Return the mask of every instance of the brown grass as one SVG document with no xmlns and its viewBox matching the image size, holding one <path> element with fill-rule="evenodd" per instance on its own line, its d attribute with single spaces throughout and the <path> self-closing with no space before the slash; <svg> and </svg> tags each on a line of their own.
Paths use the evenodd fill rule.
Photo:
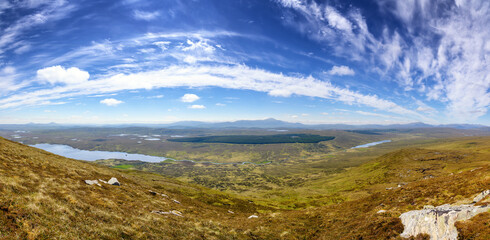
<svg viewBox="0 0 490 240">
<path fill-rule="evenodd" d="M 464 151 L 467 142 L 461 141 L 459 145 L 451 145 L 451 150 L 438 146 L 428 149 L 407 149 L 388 154 L 362 166 L 345 171 L 345 176 L 336 176 L 334 184 L 339 184 L 340 194 L 350 196 L 357 192 L 364 192 L 350 201 L 299 210 L 282 210 L 260 206 L 239 197 L 170 179 L 160 175 L 130 170 L 117 170 L 85 162 L 68 159 L 17 143 L 0 138 L 0 239 L 398 239 L 403 227 L 398 217 L 403 212 L 421 208 L 425 205 L 466 202 L 476 194 L 490 187 L 489 151 L 485 150 L 490 142 L 490 138 L 481 138 Z M 483 213 L 471 220 L 457 224 L 464 239 L 484 239 L 488 234 L 489 213 Z M 85 185 L 83 179 L 107 179 L 117 177 L 123 186 L 102 185 L 102 187 Z M 153 210 L 179 210 L 185 217 L 153 214 Z M 385 191 L 385 186 L 401 179 L 408 184 Z M 148 190 L 167 194 L 169 199 L 149 194 Z M 247 219 L 252 213 L 260 216 L 255 219 Z M 385 209 L 386 213 L 376 214 L 379 209 Z M 402 177 L 409 170 L 415 174 Z M 433 178 L 422 178 L 427 174 L 432 174 Z M 431 168 L 422 173 L 420 168 Z M 181 204 L 174 203 L 171 199 L 177 199 Z M 354 187 L 348 177 L 354 178 Z M 425 239 L 424 235 L 413 239 Z M 319 200 L 332 196 L 321 196 Z"/>
</svg>

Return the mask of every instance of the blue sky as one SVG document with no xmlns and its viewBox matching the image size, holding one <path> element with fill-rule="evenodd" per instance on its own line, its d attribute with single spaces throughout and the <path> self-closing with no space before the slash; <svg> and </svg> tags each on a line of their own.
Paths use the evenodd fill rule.
<svg viewBox="0 0 490 240">
<path fill-rule="evenodd" d="M 155 1 L 131 0 L 112 1 L 28 0 L 0 0 L 0 123 L 56 122 L 61 123 L 162 123 L 186 120 L 221 121 L 274 118 L 291 122 L 314 123 L 381 124 L 423 122 L 434 124 L 469 123 L 490 124 L 490 8 L 489 1 L 397 0 L 360 1 L 264 0 L 233 1 L 213 0 L 177 0 Z"/>
</svg>

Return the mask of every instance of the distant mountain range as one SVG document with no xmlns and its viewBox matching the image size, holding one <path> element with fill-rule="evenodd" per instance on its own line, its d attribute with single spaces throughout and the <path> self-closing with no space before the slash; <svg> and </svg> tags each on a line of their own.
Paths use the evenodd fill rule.
<svg viewBox="0 0 490 240">
<path fill-rule="evenodd" d="M 55 129 L 77 127 L 83 126 L 112 127 L 144 127 L 159 128 L 182 129 L 191 129 L 195 128 L 212 129 L 273 129 L 277 130 L 286 129 L 311 129 L 324 130 L 328 129 L 343 130 L 377 129 L 402 129 L 425 128 L 442 128 L 465 129 L 482 129 L 490 131 L 490 127 L 488 126 L 476 124 L 456 124 L 434 125 L 419 122 L 404 124 L 393 124 L 389 125 L 373 124 L 359 125 L 337 124 L 307 124 L 287 122 L 271 118 L 261 120 L 242 120 L 227 122 L 213 122 L 215 123 L 196 121 L 183 121 L 166 124 L 139 124 L 141 123 L 131 124 L 103 125 L 90 125 L 58 124 L 54 123 L 44 124 L 38 124 L 34 123 L 24 124 L 0 124 L 0 129 Z"/>
</svg>

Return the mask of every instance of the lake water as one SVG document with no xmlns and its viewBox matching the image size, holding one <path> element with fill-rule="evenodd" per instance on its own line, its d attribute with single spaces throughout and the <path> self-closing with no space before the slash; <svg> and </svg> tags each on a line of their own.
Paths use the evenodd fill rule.
<svg viewBox="0 0 490 240">
<path fill-rule="evenodd" d="M 352 149 L 361 148 L 365 148 L 373 146 L 384 143 L 391 142 L 391 140 L 384 140 L 382 141 L 374 142 L 361 145 L 356 146 L 351 148 Z"/>
<path fill-rule="evenodd" d="M 137 160 L 147 162 L 159 162 L 167 160 L 179 162 L 197 162 L 192 160 L 177 160 L 169 158 L 139 154 L 133 154 L 122 152 L 98 151 L 80 150 L 67 145 L 55 144 L 47 144 L 36 144 L 31 146 L 62 156 L 79 160 L 93 161 L 97 160 L 106 159 L 116 159 L 133 160 Z M 199 163 L 222 164 L 245 164 L 264 165 L 269 164 L 272 162 L 262 163 L 243 162 L 235 163 L 226 163 L 204 162 Z"/>
<path fill-rule="evenodd" d="M 162 157 L 145 155 L 141 154 L 133 154 L 122 152 L 96 151 L 80 150 L 67 145 L 53 144 L 36 144 L 31 146 L 59 155 L 66 157 L 80 160 L 93 161 L 101 159 L 115 159 L 134 160 L 138 160 L 148 162 L 160 162 L 165 160 L 168 158 Z"/>
</svg>

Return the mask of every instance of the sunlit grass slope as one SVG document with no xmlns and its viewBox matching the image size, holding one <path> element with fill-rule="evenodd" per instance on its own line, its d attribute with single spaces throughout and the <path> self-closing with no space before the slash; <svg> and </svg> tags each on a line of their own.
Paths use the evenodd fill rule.
<svg viewBox="0 0 490 240">
<path fill-rule="evenodd" d="M 417 147 L 398 150 L 373 159 L 369 162 L 358 167 L 352 167 L 324 178 L 306 182 L 295 189 L 284 188 L 277 199 L 249 201 L 244 195 L 240 197 L 195 185 L 183 183 L 160 175 L 125 169 L 113 169 L 91 163 L 68 159 L 17 143 L 0 138 L 0 239 L 398 239 L 403 227 L 398 217 L 403 212 L 422 208 L 426 205 L 454 204 L 467 203 L 478 193 L 490 187 L 490 137 L 446 140 Z M 488 213 L 483 213 L 469 221 L 457 223 L 462 239 L 488 239 L 490 233 Z M 281 206 L 283 201 L 295 201 L 287 198 L 288 190 L 299 194 L 314 190 L 324 194 L 311 195 L 312 204 L 299 206 L 293 211 L 263 206 Z M 84 179 L 100 179 L 107 180 L 111 177 L 117 177 L 123 186 L 101 185 L 103 187 L 86 185 Z M 154 214 L 154 210 L 166 211 L 179 210 L 184 216 Z M 149 190 L 168 195 L 168 198 L 150 194 Z M 247 219 L 251 214 L 256 214 L 258 218 Z M 386 213 L 376 213 L 384 209 Z M 332 201 L 334 197 L 339 201 Z"/>
<path fill-rule="evenodd" d="M 180 239 L 218 238 L 233 239 L 254 224 L 240 228 L 242 221 L 259 210 L 254 204 L 228 196 L 219 192 L 185 184 L 153 174 L 138 172 L 122 172 L 93 164 L 64 158 L 50 153 L 0 138 L 0 239 Z M 100 187 L 83 183 L 85 179 L 101 179 L 106 180 L 115 176 L 123 186 L 116 186 L 104 184 Z M 176 210 L 182 212 L 183 217 L 150 213 L 155 210 L 165 211 Z M 149 190 L 168 195 L 168 198 L 150 194 Z M 180 205 L 172 200 L 178 200 Z"/>
</svg>

